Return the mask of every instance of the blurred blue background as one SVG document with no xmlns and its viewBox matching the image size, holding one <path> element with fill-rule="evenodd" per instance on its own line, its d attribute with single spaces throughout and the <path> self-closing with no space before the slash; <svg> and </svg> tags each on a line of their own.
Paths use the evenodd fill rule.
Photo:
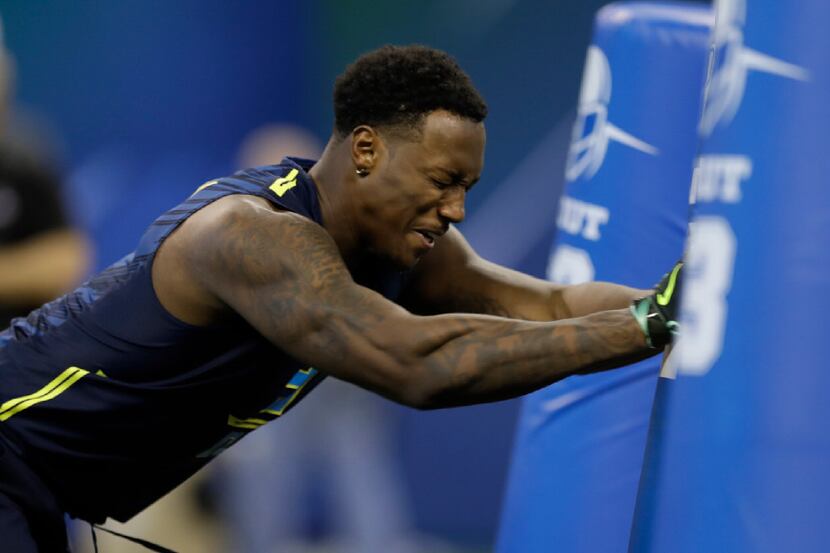
<svg viewBox="0 0 830 553">
<path fill-rule="evenodd" d="M 206 180 L 236 170 L 237 149 L 247 133 L 266 122 L 291 123 L 308 129 L 324 143 L 332 125 L 331 90 L 334 79 L 358 54 L 386 43 L 423 43 L 449 51 L 466 69 L 489 103 L 486 171 L 468 202 L 468 220 L 461 228 L 484 256 L 541 277 L 544 272 L 563 175 L 563 167 L 593 15 L 606 2 L 599 0 L 431 0 L 377 3 L 366 0 L 319 0 L 315 1 L 123 0 L 118 2 L 2 0 L 6 44 L 17 60 L 17 103 L 32 120 L 46 121 L 67 177 L 67 196 L 79 224 L 90 232 L 97 250 L 96 268 L 102 268 L 132 249 L 147 224 Z M 388 411 L 396 430 L 394 447 L 418 529 L 466 549 L 488 549 L 494 540 L 517 407 L 516 401 L 497 404 L 425 413 L 392 406 Z"/>
</svg>

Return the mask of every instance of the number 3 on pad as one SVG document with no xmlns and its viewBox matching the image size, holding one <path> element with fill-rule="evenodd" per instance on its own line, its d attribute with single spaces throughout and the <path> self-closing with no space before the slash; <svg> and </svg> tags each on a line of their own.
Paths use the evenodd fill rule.
<svg viewBox="0 0 830 553">
<path fill-rule="evenodd" d="M 681 374 L 692 376 L 705 376 L 719 358 L 722 351 L 728 311 L 727 295 L 731 287 L 736 249 L 736 239 L 731 227 L 723 217 L 705 216 L 696 219 L 690 226 L 689 243 L 685 266 L 684 285 L 681 307 L 681 336 L 672 355 L 672 364 L 676 363 Z"/>
</svg>

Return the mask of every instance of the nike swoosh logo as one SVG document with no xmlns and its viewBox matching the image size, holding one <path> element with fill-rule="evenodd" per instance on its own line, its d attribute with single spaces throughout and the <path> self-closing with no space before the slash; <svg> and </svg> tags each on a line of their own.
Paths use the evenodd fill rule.
<svg viewBox="0 0 830 553">
<path fill-rule="evenodd" d="M 678 273 L 682 267 L 682 264 L 677 264 L 670 275 L 668 284 L 664 292 L 656 294 L 656 300 L 658 305 L 665 306 L 669 303 L 672 297 L 676 283 Z"/>
</svg>

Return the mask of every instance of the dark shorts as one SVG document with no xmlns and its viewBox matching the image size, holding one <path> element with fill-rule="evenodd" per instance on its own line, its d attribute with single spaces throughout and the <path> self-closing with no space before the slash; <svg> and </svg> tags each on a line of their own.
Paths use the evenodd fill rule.
<svg viewBox="0 0 830 553">
<path fill-rule="evenodd" d="M 0 550 L 18 553 L 65 553 L 69 551 L 64 515 L 53 495 L 40 479 L 13 450 L 12 446 L 0 435 Z"/>
</svg>

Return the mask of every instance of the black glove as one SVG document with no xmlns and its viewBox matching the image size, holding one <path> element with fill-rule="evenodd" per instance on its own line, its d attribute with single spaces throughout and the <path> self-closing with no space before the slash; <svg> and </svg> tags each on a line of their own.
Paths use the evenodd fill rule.
<svg viewBox="0 0 830 553">
<path fill-rule="evenodd" d="M 647 344 L 652 348 L 661 349 L 671 342 L 679 330 L 677 318 L 682 285 L 683 262 L 679 261 L 658 283 L 653 294 L 633 301 L 630 309 L 645 335 Z"/>
</svg>

